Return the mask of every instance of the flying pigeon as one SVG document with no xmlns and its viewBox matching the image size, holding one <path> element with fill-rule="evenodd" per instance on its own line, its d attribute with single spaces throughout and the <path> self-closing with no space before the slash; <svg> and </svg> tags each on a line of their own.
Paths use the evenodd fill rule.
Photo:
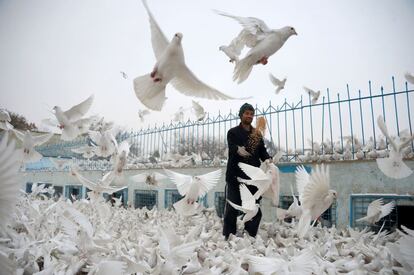
<svg viewBox="0 0 414 275">
<path fill-rule="evenodd" d="M 145 109 L 144 110 L 140 110 L 138 111 L 138 115 L 140 119 L 141 122 L 144 122 L 144 116 L 148 115 L 150 112 L 149 110 Z"/>
<path fill-rule="evenodd" d="M 67 141 L 71 140 L 77 137 L 81 132 L 78 126 L 86 122 L 82 118 L 88 111 L 92 104 L 94 96 L 92 94 L 90 97 L 66 111 L 64 111 L 58 106 L 53 107 L 54 113 L 59 124 L 58 126 L 62 131 L 61 139 Z"/>
<path fill-rule="evenodd" d="M 227 202 L 235 209 L 241 211 L 245 214 L 242 220 L 243 225 L 244 224 L 252 219 L 257 215 L 260 205 L 256 203 L 256 199 L 255 198 L 251 193 L 249 189 L 247 188 L 245 184 L 240 184 L 239 187 L 241 200 L 242 204 L 238 205 L 234 203 L 227 199 Z"/>
<path fill-rule="evenodd" d="M 412 170 L 403 162 L 403 150 L 411 143 L 414 138 L 414 135 L 407 138 L 403 141 L 398 137 L 391 137 L 389 134 L 383 118 L 380 114 L 377 120 L 377 123 L 380 129 L 389 142 L 390 146 L 389 157 L 385 158 L 380 158 L 376 159 L 377 164 L 380 170 L 387 176 L 391 178 L 400 179 L 407 177 L 412 174 Z"/>
<path fill-rule="evenodd" d="M 206 113 L 203 107 L 197 102 L 193 100 L 192 101 L 192 109 L 195 114 L 197 121 L 201 121 L 205 119 Z"/>
<path fill-rule="evenodd" d="M 302 210 L 302 214 L 299 220 L 298 227 L 298 234 L 302 239 L 310 228 L 310 223 L 312 220 L 316 223 L 316 219 L 326 211 L 337 197 L 337 191 L 328 189 L 330 188 L 329 167 L 322 164 L 322 166 L 316 166 L 315 170 L 309 175 L 303 166 L 299 166 L 296 171 L 296 181 Z"/>
<path fill-rule="evenodd" d="M 395 203 L 396 202 L 392 201 L 384 205 L 383 201 L 381 198 L 371 202 L 368 206 L 367 213 L 365 217 L 356 220 L 356 222 L 360 222 L 364 221 L 370 224 L 374 224 L 376 223 L 384 217 L 390 214 L 394 208 L 395 207 Z"/>
<path fill-rule="evenodd" d="M 167 176 L 176 184 L 178 191 L 184 198 L 177 202 L 173 205 L 177 212 L 184 216 L 194 215 L 199 207 L 199 204 L 196 202 L 198 198 L 206 195 L 208 191 L 215 186 L 221 177 L 221 169 L 216 170 L 202 175 L 194 176 L 187 175 L 174 172 L 170 170 L 164 169 Z"/>
<path fill-rule="evenodd" d="M 236 16 L 220 11 L 215 11 L 220 15 L 232 18 L 239 22 L 243 27 L 243 29 L 237 37 L 233 39 L 229 46 L 222 46 L 219 48 L 230 57 L 230 61 L 234 60 L 236 64 L 233 76 L 233 80 L 241 83 L 247 79 L 254 65 L 259 64 L 266 65 L 269 57 L 278 51 L 284 44 L 291 35 L 298 35 L 293 27 L 287 26 L 280 29 L 270 29 L 263 20 L 252 17 L 242 17 Z M 245 45 L 250 48 L 251 48 L 244 58 L 238 61 L 238 56 Z"/>
<path fill-rule="evenodd" d="M 414 75 L 413 75 L 408 72 L 406 72 L 405 75 L 404 74 L 406 80 L 410 83 L 414 85 Z"/>
<path fill-rule="evenodd" d="M 34 136 L 28 129 L 25 133 L 15 129 L 13 130 L 17 138 L 21 141 L 22 141 L 22 148 L 17 150 L 19 153 L 23 162 L 34 162 L 39 161 L 42 157 L 42 155 L 35 150 L 34 147 L 42 144 L 48 141 L 53 135 L 53 133 L 50 133 L 38 135 Z"/>
<path fill-rule="evenodd" d="M 11 118 L 7 110 L 3 109 L 0 109 L 0 129 L 2 129 L 6 131 L 12 130 L 14 128 L 13 125 L 10 124 Z"/>
<path fill-rule="evenodd" d="M 131 177 L 131 180 L 138 183 L 142 182 L 145 183 L 150 186 L 157 186 L 159 182 L 159 180 L 162 180 L 167 178 L 165 175 L 157 172 L 148 173 L 150 172 L 146 173 L 143 173 L 135 175 Z"/>
<path fill-rule="evenodd" d="M 269 78 L 273 85 L 274 85 L 278 88 L 275 91 L 276 94 L 280 94 L 278 93 L 283 89 L 284 89 L 285 84 L 286 82 L 286 78 L 285 78 L 282 80 L 277 79 L 275 76 L 270 73 L 269 74 Z"/>
<path fill-rule="evenodd" d="M 149 9 L 145 0 L 143 0 L 144 6 L 148 13 L 149 17 L 151 31 L 152 45 L 157 61 L 151 73 L 138 77 L 134 79 L 134 89 L 137 97 L 148 109 L 159 111 L 161 110 L 166 99 L 165 94 L 166 85 L 170 83 L 180 92 L 186 95 L 211 99 L 222 100 L 235 99 L 207 85 L 197 78 L 185 63 L 184 54 L 181 42 L 183 37 L 183 33 L 176 33 L 169 43 Z"/>
<path fill-rule="evenodd" d="M 318 100 L 320 95 L 320 91 L 319 90 L 316 92 L 313 90 L 304 86 L 303 89 L 304 87 L 304 89 L 311 97 L 312 104 L 315 104 Z"/>
</svg>

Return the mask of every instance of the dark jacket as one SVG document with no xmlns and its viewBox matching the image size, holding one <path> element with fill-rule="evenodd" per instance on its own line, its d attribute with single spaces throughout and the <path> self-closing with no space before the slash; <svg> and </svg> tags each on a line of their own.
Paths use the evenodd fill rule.
<svg viewBox="0 0 414 275">
<path fill-rule="evenodd" d="M 263 139 L 261 136 L 256 142 L 252 144 L 252 130 L 247 131 L 240 125 L 230 129 L 227 134 L 227 140 L 228 144 L 229 152 L 226 175 L 226 182 L 237 182 L 237 177 L 249 179 L 242 170 L 238 167 L 238 162 L 242 162 L 257 167 L 259 167 L 261 163 L 260 160 L 263 161 L 270 158 L 270 157 L 265 148 Z M 252 155 L 249 157 L 244 157 L 240 156 L 237 152 L 238 146 L 245 146 L 246 151 L 247 151 Z"/>
</svg>

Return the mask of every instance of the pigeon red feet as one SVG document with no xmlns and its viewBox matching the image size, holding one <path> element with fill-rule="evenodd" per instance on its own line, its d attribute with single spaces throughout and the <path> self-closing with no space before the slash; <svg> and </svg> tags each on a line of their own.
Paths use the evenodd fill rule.
<svg viewBox="0 0 414 275">
<path fill-rule="evenodd" d="M 259 63 L 264 64 L 262 65 L 266 65 L 268 62 L 268 58 L 266 56 L 262 57 L 259 61 Z"/>
<path fill-rule="evenodd" d="M 160 78 L 154 78 L 153 81 L 156 82 L 160 82 L 163 80 Z"/>
</svg>

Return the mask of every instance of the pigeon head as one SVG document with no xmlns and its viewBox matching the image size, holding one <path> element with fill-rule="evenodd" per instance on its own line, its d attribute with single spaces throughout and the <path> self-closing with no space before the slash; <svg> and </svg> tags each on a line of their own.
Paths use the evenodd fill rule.
<svg viewBox="0 0 414 275">
<path fill-rule="evenodd" d="M 183 34 L 181 33 L 176 33 L 174 36 L 173 40 L 176 40 L 177 42 L 181 42 L 182 38 L 183 38 Z"/>
<path fill-rule="evenodd" d="M 280 29 L 282 33 L 283 33 L 286 35 L 286 39 L 287 38 L 293 35 L 298 35 L 294 27 L 289 26 L 285 26 L 287 27 L 282 27 L 284 28 Z"/>
<path fill-rule="evenodd" d="M 337 197 L 337 192 L 334 190 L 329 190 L 329 195 L 328 196 L 333 198 L 334 199 L 338 198 Z"/>
</svg>

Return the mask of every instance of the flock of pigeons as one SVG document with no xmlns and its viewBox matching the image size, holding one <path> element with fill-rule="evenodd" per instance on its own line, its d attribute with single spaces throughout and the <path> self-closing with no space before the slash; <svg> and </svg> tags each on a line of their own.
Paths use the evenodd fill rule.
<svg viewBox="0 0 414 275">
<path fill-rule="evenodd" d="M 351 228 L 340 230 L 315 226 L 319 216 L 329 208 L 338 195 L 336 191 L 330 189 L 329 166 L 322 164 L 309 173 L 300 165 L 296 172 L 297 199 L 292 185 L 293 202 L 288 209 L 278 208 L 280 183 L 279 171 L 276 165 L 282 154 L 277 154 L 272 162 L 267 161 L 259 168 L 242 163 L 238 165 L 251 179 L 240 179 L 241 206 L 229 201 L 230 205 L 244 213 L 239 227 L 257 215 L 259 207 L 255 200 L 262 196 L 269 198 L 276 209 L 278 222 L 261 224 L 258 236 L 254 238 L 241 234 L 224 241 L 221 221 L 213 209 L 205 209 L 198 201 L 221 180 L 221 169 L 197 176 L 186 175 L 164 168 L 164 173 L 148 172 L 132 176 L 131 180 L 152 186 L 168 179 L 175 183 L 182 198 L 174 204 L 174 211 L 122 208 L 118 199 L 113 207 L 104 200 L 103 193 L 112 194 L 127 187 L 124 170 L 129 168 L 130 143 L 127 139 L 119 143 L 116 139 L 118 128 L 98 117 L 85 117 L 93 102 L 93 96 L 65 111 L 59 105 L 53 108 L 54 118 L 43 121 L 61 130 L 60 139 L 70 141 L 83 134 L 88 134 L 92 144 L 72 150 L 87 159 L 94 157 L 110 158 L 110 170 L 97 181 L 86 178 L 79 167 L 71 165 L 70 174 L 90 190 L 87 200 L 69 200 L 62 197 L 53 199 L 54 188 L 34 185 L 31 194 L 20 194 L 19 170 L 22 164 L 39 161 L 43 156 L 34 149 L 53 137 L 53 132 L 39 135 L 14 129 L 8 112 L 0 109 L 0 128 L 5 131 L 0 144 L 0 220 L 0 273 L 13 274 L 222 274 L 342 274 L 412 274 L 414 266 L 414 231 L 407 228 L 390 234 L 381 231 L 376 234 L 367 230 L 356 231 Z M 197 78 L 185 64 L 181 43 L 183 35 L 177 32 L 169 43 L 143 0 L 143 4 L 149 15 L 153 49 L 157 61 L 151 73 L 134 78 L 134 89 L 137 97 L 148 109 L 160 111 L 166 100 L 165 89 L 168 82 L 184 95 L 222 100 L 236 99 L 207 85 Z M 311 144 L 312 150 L 303 156 L 303 161 L 327 161 L 340 155 L 343 160 L 355 152 L 357 158 L 376 158 L 379 169 L 389 177 L 397 179 L 408 177 L 413 172 L 403 161 L 403 157 L 412 157 L 412 144 L 414 137 L 404 130 L 398 137 L 390 135 L 383 119 L 380 115 L 376 121 L 386 140 L 378 142 L 377 147 L 369 141 L 364 149 L 355 137 L 349 137 L 345 147 L 338 150 L 339 143 Z M 262 20 L 251 17 L 240 17 L 217 11 L 219 15 L 236 19 L 244 28 L 228 46 L 219 47 L 235 64 L 233 80 L 239 83 L 245 81 L 256 64 L 267 64 L 268 58 L 280 49 L 290 36 L 297 34 L 293 27 L 270 29 Z M 367 216 L 356 221 L 374 225 L 394 209 L 395 202 L 384 204 L 380 198 L 368 205 Z M 181 167 L 190 161 L 203 163 L 203 156 L 194 153 L 186 156 L 170 154 L 167 162 L 173 167 Z M 200 122 L 206 113 L 198 102 L 193 101 L 191 108 Z M 270 79 L 280 93 L 287 79 L 280 80 L 270 74 Z M 304 87 L 305 91 L 311 95 L 313 104 L 317 103 L 320 93 Z M 255 185 L 259 190 L 253 195 L 245 185 Z M 181 107 L 175 119 L 181 121 L 185 110 Z M 141 109 L 139 116 L 142 121 L 149 111 Z M 251 48 L 243 58 L 239 57 L 244 47 Z M 66 161 L 55 159 L 56 165 L 62 167 Z M 407 73 L 406 79 L 414 84 L 414 77 Z M 16 139 L 21 142 L 20 150 L 15 148 Z M 219 165 L 223 164 L 222 159 L 212 159 Z M 286 217 L 292 217 L 292 223 L 285 222 Z"/>
</svg>

